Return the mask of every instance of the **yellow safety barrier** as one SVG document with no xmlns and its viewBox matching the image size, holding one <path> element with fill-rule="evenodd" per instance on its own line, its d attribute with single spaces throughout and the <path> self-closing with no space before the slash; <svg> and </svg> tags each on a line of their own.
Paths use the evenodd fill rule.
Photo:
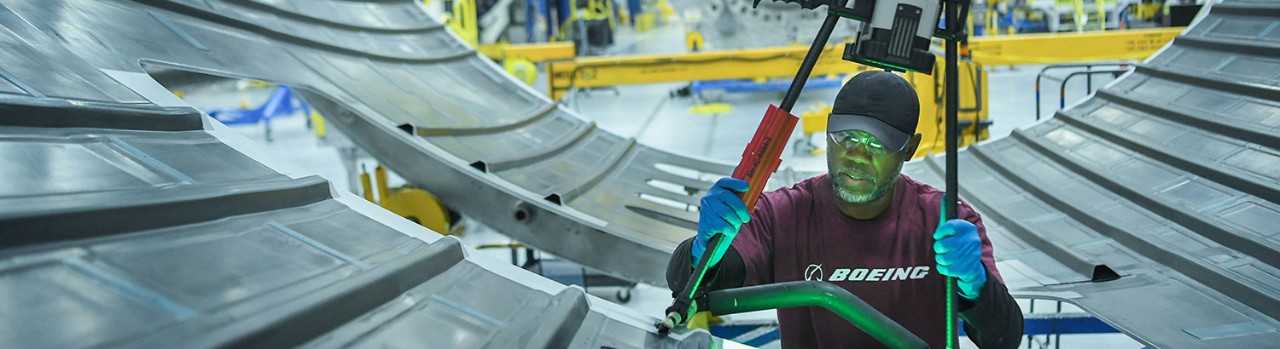
<svg viewBox="0 0 1280 349">
<path fill-rule="evenodd" d="M 762 49 L 721 51 L 701 53 L 578 58 L 573 60 L 548 62 L 546 67 L 549 78 L 549 93 L 553 100 L 559 100 L 572 86 L 577 88 L 681 81 L 731 79 L 749 79 L 761 77 L 793 77 L 806 53 L 807 47 L 794 46 Z M 812 71 L 814 75 L 837 74 L 856 70 L 858 65 L 841 60 L 843 45 L 834 45 L 827 47 Z"/>
<path fill-rule="evenodd" d="M 506 58 L 523 58 L 533 62 L 540 62 L 554 60 L 572 59 L 576 57 L 575 45 L 571 42 L 557 42 L 555 43 L 529 44 L 513 44 L 506 49 Z"/>
<path fill-rule="evenodd" d="M 575 48 L 573 42 L 553 42 L 554 43 L 519 44 L 501 43 L 482 45 L 478 48 L 480 52 L 491 59 L 500 60 L 515 58 L 525 59 L 532 62 L 540 62 L 554 60 L 573 59 L 576 55 Z"/>
<path fill-rule="evenodd" d="M 570 88 L 578 88 L 683 81 L 793 77 L 807 49 L 804 45 L 772 48 L 675 54 L 577 58 L 573 60 L 549 62 L 547 66 L 549 93 L 553 100 L 559 100 Z M 1184 28 L 1161 28 L 1090 33 L 1048 34 L 1023 34 L 1010 36 L 979 37 L 971 39 L 967 48 L 974 62 L 985 66 L 1137 59 L 1143 59 L 1170 42 Z M 843 45 L 832 45 L 827 47 L 813 69 L 813 75 L 840 74 L 868 68 L 842 60 Z"/>
<path fill-rule="evenodd" d="M 1010 36 L 997 36 L 973 38 L 968 45 L 973 60 L 984 65 L 1004 65 L 1039 64 L 1115 60 L 1144 59 L 1166 45 L 1186 28 L 1158 28 L 1100 32 L 1050 34 L 1021 34 Z"/>
</svg>

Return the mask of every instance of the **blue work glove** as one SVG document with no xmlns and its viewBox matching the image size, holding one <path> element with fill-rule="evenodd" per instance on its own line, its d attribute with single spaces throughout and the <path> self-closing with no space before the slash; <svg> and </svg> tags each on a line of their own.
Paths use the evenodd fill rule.
<svg viewBox="0 0 1280 349">
<path fill-rule="evenodd" d="M 724 234 L 722 248 L 712 255 L 708 265 L 714 265 L 718 263 L 742 225 L 750 220 L 750 216 L 744 202 L 733 192 L 745 192 L 749 187 L 749 183 L 742 180 L 730 177 L 724 177 L 716 182 L 701 199 L 699 221 L 697 235 L 692 246 L 692 266 L 696 267 L 705 250 L 711 237 L 716 234 Z"/>
<path fill-rule="evenodd" d="M 935 240 L 934 249 L 936 253 L 937 270 L 943 275 L 957 278 L 958 295 L 970 300 L 976 300 L 987 280 L 985 268 L 981 261 L 982 253 L 982 243 L 975 225 L 962 219 L 952 219 L 939 226 L 933 236 Z"/>
</svg>

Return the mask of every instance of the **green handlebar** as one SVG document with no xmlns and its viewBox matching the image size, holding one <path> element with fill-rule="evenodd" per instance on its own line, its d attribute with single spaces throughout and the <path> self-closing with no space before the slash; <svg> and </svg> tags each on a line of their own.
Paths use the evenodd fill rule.
<svg viewBox="0 0 1280 349">
<path fill-rule="evenodd" d="M 762 310 L 794 307 L 817 306 L 830 310 L 890 348 L 928 348 L 927 344 L 921 339 L 846 290 L 832 284 L 820 281 L 795 281 L 780 283 L 714 291 L 707 293 L 708 309 L 715 315 L 722 315 Z"/>
</svg>

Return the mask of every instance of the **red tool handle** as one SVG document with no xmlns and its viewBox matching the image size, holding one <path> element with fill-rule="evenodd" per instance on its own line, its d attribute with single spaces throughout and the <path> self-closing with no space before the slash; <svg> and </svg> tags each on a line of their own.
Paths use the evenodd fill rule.
<svg viewBox="0 0 1280 349">
<path fill-rule="evenodd" d="M 731 176 L 745 181 L 750 184 L 749 189 L 739 195 L 743 200 L 749 212 L 754 212 L 756 202 L 761 194 L 770 175 L 777 170 L 781 162 L 781 155 L 799 118 L 771 103 L 752 140 L 745 149 L 740 162 Z"/>
</svg>

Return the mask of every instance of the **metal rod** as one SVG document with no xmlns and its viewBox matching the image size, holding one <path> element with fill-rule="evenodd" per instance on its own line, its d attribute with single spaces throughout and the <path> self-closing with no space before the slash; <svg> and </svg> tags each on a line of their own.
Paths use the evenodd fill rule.
<svg viewBox="0 0 1280 349">
<path fill-rule="evenodd" d="M 847 2 L 846 0 L 840 0 L 828 5 L 828 13 L 825 19 L 807 53 L 797 73 L 783 98 L 779 108 L 787 112 L 791 111 L 805 85 L 808 78 L 811 73 L 835 26 L 840 17 L 832 6 L 844 7 Z"/>
<path fill-rule="evenodd" d="M 689 308 L 693 306 L 698 287 L 706 273 L 709 261 L 721 239 L 722 241 L 723 234 L 715 234 L 709 240 L 707 244 L 708 245 L 683 288 L 677 295 L 673 301 L 672 306 L 668 307 L 666 317 L 656 325 L 659 334 L 664 335 L 677 326 L 689 320 L 692 316 Z"/>
<path fill-rule="evenodd" d="M 1053 342 L 1054 342 L 1055 349 L 1060 349 L 1060 345 L 1061 333 L 1057 328 L 1057 321 L 1052 324 L 1053 332 L 1056 332 L 1055 337 Z M 1061 315 L 1062 311 L 1062 302 L 1058 300 L 1057 305 L 1057 309 L 1056 313 Z"/>
<path fill-rule="evenodd" d="M 1108 69 L 1110 70 L 1082 71 L 1072 72 L 1062 79 L 1060 86 L 1060 109 L 1065 108 L 1065 88 L 1070 79 L 1076 76 L 1083 75 L 1090 76 L 1098 74 L 1118 74 L 1131 71 L 1128 69 Z"/>
<path fill-rule="evenodd" d="M 957 155 L 958 141 L 958 105 L 959 101 L 958 80 L 958 48 L 957 38 L 963 29 L 957 24 L 962 22 L 958 16 L 957 3 L 950 1 L 945 1 L 946 25 L 950 33 L 956 34 L 953 38 L 946 40 L 945 46 L 946 134 L 946 158 L 945 219 L 949 220 L 957 217 L 958 187 L 957 173 L 958 169 Z M 956 291 L 955 278 L 947 277 L 945 283 L 947 348 L 959 348 L 958 341 Z"/>
<path fill-rule="evenodd" d="M 1028 314 L 1035 314 L 1035 305 L 1036 299 L 1032 297 L 1029 301 L 1029 309 Z M 1026 348 L 1029 349 L 1032 347 L 1032 343 L 1034 340 L 1034 335 L 1028 334 L 1025 336 L 1027 337 Z"/>
<path fill-rule="evenodd" d="M 1104 65 L 1117 65 L 1123 67 L 1127 66 L 1130 63 L 1124 62 L 1097 62 L 1097 63 L 1063 64 L 1048 65 L 1041 69 L 1036 78 L 1035 91 L 1035 104 L 1036 102 L 1035 120 L 1039 121 L 1041 117 L 1041 82 L 1042 78 L 1046 77 L 1046 72 L 1050 70 L 1059 69 L 1089 67 Z M 1050 76 L 1048 78 L 1052 80 L 1058 80 L 1054 77 Z"/>
<path fill-rule="evenodd" d="M 859 329 L 891 348 L 927 348 L 926 342 L 848 291 L 831 283 L 819 281 L 794 281 L 716 291 L 707 293 L 708 310 L 715 316 L 771 309 L 811 306 L 823 307 L 837 314 Z"/>
<path fill-rule="evenodd" d="M 663 320 L 655 324 L 660 334 L 664 335 L 676 326 L 688 320 L 693 315 L 687 310 L 694 305 L 694 298 L 697 294 L 699 285 L 706 273 L 711 255 L 716 250 L 721 242 L 723 234 L 715 234 L 708 240 L 707 247 L 698 263 L 694 268 L 684 288 L 677 295 Z M 785 96 L 779 108 L 789 113 L 796 101 L 825 46 L 839 19 L 837 9 L 830 6 L 844 7 L 848 0 L 837 0 L 833 4 L 829 4 L 828 13 L 822 26 L 816 36 Z"/>
<path fill-rule="evenodd" d="M 1088 94 L 1092 92 L 1092 74 L 1088 74 L 1087 76 L 1086 74 L 1086 94 Z M 1086 67 L 1086 71 L 1092 71 L 1092 66 L 1088 67 Z"/>
</svg>

